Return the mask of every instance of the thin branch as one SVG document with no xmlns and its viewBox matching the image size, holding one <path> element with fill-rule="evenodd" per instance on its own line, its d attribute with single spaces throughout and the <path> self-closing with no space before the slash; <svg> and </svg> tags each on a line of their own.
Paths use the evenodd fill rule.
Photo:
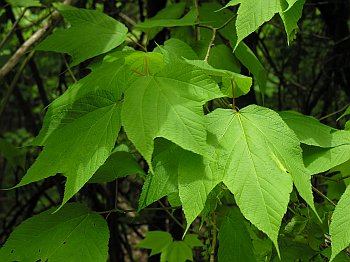
<svg viewBox="0 0 350 262">
<path fill-rule="evenodd" d="M 4 48 L 3 47 L 10 38 L 14 32 L 18 24 L 23 17 L 25 13 L 27 10 L 27 8 L 25 8 L 21 13 L 14 23 L 13 24 L 11 29 L 1 42 L 0 45 L 0 49 Z"/>
<path fill-rule="evenodd" d="M 184 230 L 186 230 L 186 229 L 182 223 L 176 218 L 175 217 L 172 213 L 170 213 L 166 206 L 160 201 L 158 199 L 157 203 L 158 202 L 167 214 L 171 217 L 173 221 L 177 224 Z"/>
<path fill-rule="evenodd" d="M 336 207 L 336 204 L 330 199 L 319 190 L 313 186 L 312 185 L 312 189 L 319 195 L 324 199 L 328 201 L 330 203 L 335 207 Z"/>
<path fill-rule="evenodd" d="M 333 116 L 343 111 L 347 108 L 348 108 L 350 104 L 347 104 L 347 105 L 336 111 L 326 115 L 320 118 L 319 117 L 319 121 L 321 121 L 328 118 Z"/>
</svg>

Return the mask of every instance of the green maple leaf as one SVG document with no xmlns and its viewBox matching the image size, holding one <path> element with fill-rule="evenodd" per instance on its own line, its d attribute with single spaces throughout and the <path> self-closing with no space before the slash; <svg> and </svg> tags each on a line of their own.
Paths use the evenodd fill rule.
<svg viewBox="0 0 350 262">
<path fill-rule="evenodd" d="M 94 10 L 79 9 L 71 6 L 60 4 L 56 6 L 65 19 L 71 24 L 70 28 L 63 30 L 58 30 L 52 35 L 48 37 L 36 47 L 37 50 L 61 52 L 63 53 L 67 53 L 73 57 L 72 65 L 76 65 L 85 60 L 109 51 L 123 43 L 127 34 L 127 28 L 121 23 L 106 15 L 101 12 Z"/>
<path fill-rule="evenodd" d="M 152 76 L 148 75 L 140 78 L 131 85 L 125 92 L 125 99 L 122 111 L 122 122 L 128 137 L 150 165 L 154 146 L 154 139 L 158 137 L 162 137 L 172 141 L 185 149 L 201 154 L 206 154 L 206 133 L 204 117 L 202 106 L 208 101 L 221 96 L 222 95 L 216 83 L 202 71 L 186 63 L 177 62 L 166 65 L 158 72 Z"/>
<path fill-rule="evenodd" d="M 332 239 L 332 255 L 330 261 L 331 261 L 344 249 L 349 246 L 350 242 L 350 186 L 348 186 L 338 203 L 335 209 L 332 217 L 332 221 L 330 225 L 330 232 Z"/>
<path fill-rule="evenodd" d="M 44 120 L 44 125 L 34 144 L 39 145 L 44 145 L 44 149 L 18 185 L 16 187 L 21 186 L 61 173 L 67 177 L 66 188 L 62 205 L 68 201 L 93 175 L 106 160 L 110 154 L 113 148 L 121 126 L 120 118 L 122 89 L 125 88 L 122 76 L 125 74 L 124 67 L 119 60 L 112 63 L 105 63 L 94 71 L 89 75 L 69 88 L 69 90 L 51 104 Z"/>
<path fill-rule="evenodd" d="M 215 154 L 218 161 L 218 172 L 223 172 L 224 177 L 223 181 L 235 197 L 237 203 L 243 215 L 261 230 L 267 234 L 277 248 L 277 240 L 278 232 L 283 215 L 286 211 L 290 193 L 292 189 L 292 177 L 299 192 L 309 205 L 314 209 L 309 172 L 303 165 L 301 151 L 297 137 L 274 111 L 253 105 L 236 112 L 229 110 L 218 109 L 207 115 L 209 132 L 216 136 L 218 144 Z"/>
<path fill-rule="evenodd" d="M 8 240 L 0 250 L 0 261 L 85 261 L 89 262 L 106 261 L 108 254 L 108 242 L 109 236 L 108 227 L 106 221 L 99 215 L 90 211 L 85 207 L 79 204 L 68 204 L 53 215 L 54 209 L 49 210 L 31 218 L 25 221 L 17 227 L 10 236 Z"/>
</svg>

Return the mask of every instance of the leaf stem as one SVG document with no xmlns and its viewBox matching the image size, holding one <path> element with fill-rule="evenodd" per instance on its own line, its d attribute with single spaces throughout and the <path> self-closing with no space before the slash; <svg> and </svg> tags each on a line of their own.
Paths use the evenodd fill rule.
<svg viewBox="0 0 350 262">
<path fill-rule="evenodd" d="M 133 39 L 129 36 L 127 36 L 132 42 L 141 48 L 146 52 L 147 52 L 147 49 L 142 45 Z"/>
<path fill-rule="evenodd" d="M 138 74 L 142 76 L 146 76 L 146 75 L 134 69 L 131 69 L 131 71 Z"/>
<path fill-rule="evenodd" d="M 234 87 L 234 83 L 233 79 L 231 79 L 231 83 L 232 95 L 232 110 L 236 111 L 235 98 Z"/>
</svg>

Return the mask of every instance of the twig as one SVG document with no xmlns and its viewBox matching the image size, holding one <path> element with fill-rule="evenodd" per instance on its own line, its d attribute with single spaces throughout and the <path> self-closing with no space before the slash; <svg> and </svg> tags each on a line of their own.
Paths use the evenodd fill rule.
<svg viewBox="0 0 350 262">
<path fill-rule="evenodd" d="M 214 43 L 216 36 L 217 31 L 223 28 L 231 22 L 236 16 L 237 15 L 234 15 L 226 21 L 221 26 L 217 27 L 216 28 L 210 25 L 200 25 L 199 23 L 198 27 L 201 27 L 206 28 L 212 30 L 212 37 L 209 43 L 206 55 L 204 59 L 204 61 L 206 61 L 207 63 L 210 53 L 211 49 L 214 44 Z"/>
<path fill-rule="evenodd" d="M 68 63 L 67 62 L 67 61 L 64 55 L 62 55 L 63 57 L 64 63 L 67 69 L 67 70 L 72 78 L 74 82 L 77 82 L 77 80 L 72 71 Z"/>
<path fill-rule="evenodd" d="M 171 217 L 173 221 L 177 224 L 184 230 L 186 229 L 182 223 L 177 219 L 175 218 L 173 214 L 170 213 L 166 206 L 164 206 L 164 204 L 160 201 L 158 199 L 157 203 L 158 202 L 167 214 Z"/>
<path fill-rule="evenodd" d="M 348 107 L 349 107 L 349 104 L 347 104 L 347 105 L 336 111 L 326 115 L 320 118 L 319 117 L 319 121 L 321 121 L 325 119 L 333 116 L 343 111 Z"/>
<path fill-rule="evenodd" d="M 336 204 L 330 199 L 319 190 L 313 186 L 312 185 L 312 189 L 319 195 L 323 198 L 325 199 L 335 207 L 336 207 Z"/>
<path fill-rule="evenodd" d="M 21 13 L 19 16 L 13 24 L 11 29 L 1 42 L 0 45 L 0 49 L 4 48 L 3 47 L 12 35 L 14 32 L 18 24 L 24 15 L 27 10 L 27 8 L 25 8 Z"/>
<path fill-rule="evenodd" d="M 61 17 L 58 11 L 54 11 L 51 16 L 51 19 L 41 28 L 37 31 L 28 39 L 23 43 L 6 63 L 0 70 L 0 79 L 3 79 L 19 62 L 21 58 L 28 50 L 30 48 L 33 46 L 43 38 L 61 19 Z M 77 1 L 75 0 L 65 0 L 63 4 L 69 5 Z"/>
</svg>

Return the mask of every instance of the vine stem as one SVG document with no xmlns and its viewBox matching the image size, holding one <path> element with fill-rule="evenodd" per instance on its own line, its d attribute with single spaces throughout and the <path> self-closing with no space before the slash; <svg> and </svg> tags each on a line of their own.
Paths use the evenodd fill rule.
<svg viewBox="0 0 350 262">
<path fill-rule="evenodd" d="M 210 262 L 215 262 L 215 252 L 217 241 L 217 233 L 216 220 L 215 213 L 213 213 L 212 216 L 212 220 L 213 226 L 212 233 L 213 237 L 212 241 L 210 257 Z"/>
<path fill-rule="evenodd" d="M 347 104 L 347 105 L 338 110 L 334 112 L 324 116 L 320 118 L 319 117 L 319 121 L 321 121 L 337 114 L 343 111 L 348 107 L 349 107 L 350 104 Z M 338 117 L 337 122 L 339 119 Z"/>
<path fill-rule="evenodd" d="M 182 223 L 177 219 L 175 217 L 172 213 L 170 213 L 166 206 L 160 201 L 158 200 L 157 202 L 161 205 L 162 209 L 171 217 L 173 221 L 177 224 L 185 231 L 186 229 Z"/>
<path fill-rule="evenodd" d="M 313 186 L 312 185 L 312 189 L 319 195 L 330 203 L 335 207 L 336 207 L 336 204 L 330 199 L 319 190 L 315 187 Z"/>
</svg>

